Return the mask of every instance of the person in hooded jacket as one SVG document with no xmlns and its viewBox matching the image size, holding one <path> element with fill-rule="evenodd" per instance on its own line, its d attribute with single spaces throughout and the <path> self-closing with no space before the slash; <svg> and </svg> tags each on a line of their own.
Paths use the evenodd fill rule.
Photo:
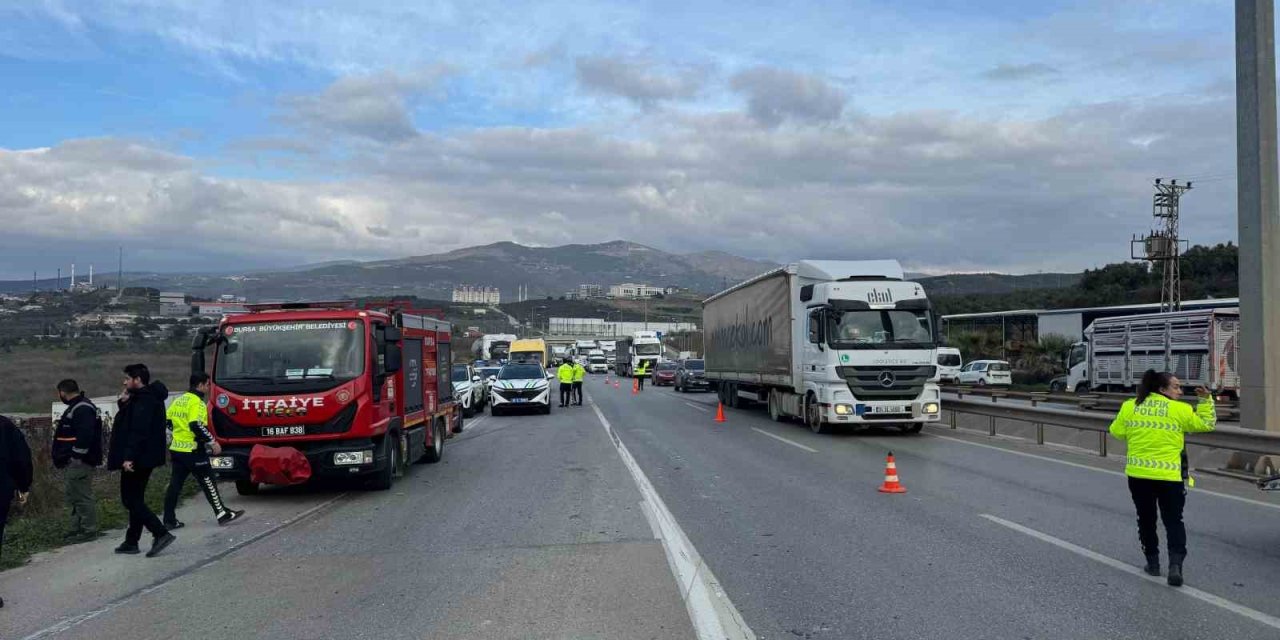
<svg viewBox="0 0 1280 640">
<path fill-rule="evenodd" d="M 145 501 L 146 488 L 153 470 L 165 464 L 167 444 L 167 421 L 165 401 L 168 397 L 168 389 L 163 383 L 151 380 L 149 370 L 145 364 L 132 364 L 125 367 L 125 389 L 119 400 L 119 410 L 115 417 L 108 453 L 108 470 L 121 470 L 121 501 L 130 516 L 125 541 L 114 550 L 120 554 L 136 554 L 140 552 L 139 543 L 144 527 L 153 535 L 153 542 L 147 557 L 155 557 L 176 539 L 148 507 Z"/>
<path fill-rule="evenodd" d="M 65 501 L 70 513 L 71 527 L 63 538 L 71 543 L 95 539 L 98 534 L 97 502 L 92 487 L 93 469 L 101 465 L 103 456 L 101 424 L 97 408 L 85 395 L 75 380 L 64 379 L 56 387 L 59 398 L 67 406 L 56 424 L 51 450 L 52 461 L 55 468 L 64 470 Z"/>
<path fill-rule="evenodd" d="M 33 479 L 33 465 L 30 449 L 23 434 L 12 421 L 0 415 L 0 544 L 2 544 L 5 525 L 12 500 L 16 500 L 20 506 L 26 503 Z M 0 609 L 4 606 L 3 599 L 0 599 Z"/>
</svg>

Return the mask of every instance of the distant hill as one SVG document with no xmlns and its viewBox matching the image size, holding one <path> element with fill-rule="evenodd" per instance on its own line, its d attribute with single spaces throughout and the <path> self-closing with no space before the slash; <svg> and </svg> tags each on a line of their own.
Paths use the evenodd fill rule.
<svg viewBox="0 0 1280 640">
<path fill-rule="evenodd" d="M 914 278 L 932 295 L 1006 294 L 1021 291 L 1069 288 L 1079 284 L 1083 274 L 1056 273 L 1017 275 L 1010 275 L 994 273 L 980 273 L 976 274 L 955 274 L 940 276 L 921 276 Z"/>
</svg>

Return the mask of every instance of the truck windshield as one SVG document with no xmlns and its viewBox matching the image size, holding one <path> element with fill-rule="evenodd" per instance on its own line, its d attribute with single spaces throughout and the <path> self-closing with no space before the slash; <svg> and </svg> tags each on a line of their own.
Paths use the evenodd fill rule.
<svg viewBox="0 0 1280 640">
<path fill-rule="evenodd" d="M 634 348 L 637 355 L 660 355 L 662 351 L 662 348 L 660 344 L 637 344 Z"/>
<path fill-rule="evenodd" d="M 496 341 L 491 343 L 489 349 L 491 358 L 496 359 L 506 359 L 509 353 L 510 343 L 507 341 Z"/>
<path fill-rule="evenodd" d="M 606 363 L 606 358 L 603 356 L 591 356 L 588 361 L 593 364 L 601 364 Z"/>
<path fill-rule="evenodd" d="M 903 310 L 877 310 L 847 311 L 831 310 L 829 317 L 828 341 L 833 348 L 844 349 L 906 349 L 927 348 L 933 346 L 933 341 L 929 318 L 926 312 Z"/>
<path fill-rule="evenodd" d="M 456 365 L 452 367 L 451 374 L 451 381 L 456 382 L 465 381 L 469 381 L 470 379 L 467 368 L 465 365 L 460 366 Z"/>
<path fill-rule="evenodd" d="M 957 354 L 940 354 L 938 357 L 938 364 L 942 366 L 951 367 L 959 367 L 962 363 L 961 356 Z"/>
<path fill-rule="evenodd" d="M 529 363 L 542 364 L 543 356 L 543 352 L 515 352 L 511 354 L 510 361 L 517 363 Z"/>
<path fill-rule="evenodd" d="M 365 371 L 365 333 L 360 329 L 365 325 L 354 320 L 259 323 L 228 326 L 224 331 L 226 340 L 217 351 L 213 375 L 214 382 L 236 393 L 273 393 L 286 386 L 288 394 L 326 389 L 358 377 Z"/>
</svg>

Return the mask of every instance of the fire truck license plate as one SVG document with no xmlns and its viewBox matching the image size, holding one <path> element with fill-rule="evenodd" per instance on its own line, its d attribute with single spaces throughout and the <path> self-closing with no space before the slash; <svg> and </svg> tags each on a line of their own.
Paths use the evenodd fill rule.
<svg viewBox="0 0 1280 640">
<path fill-rule="evenodd" d="M 281 426 L 279 427 L 262 427 L 262 433 L 263 437 L 293 436 L 300 435 L 305 435 L 305 426 Z"/>
</svg>

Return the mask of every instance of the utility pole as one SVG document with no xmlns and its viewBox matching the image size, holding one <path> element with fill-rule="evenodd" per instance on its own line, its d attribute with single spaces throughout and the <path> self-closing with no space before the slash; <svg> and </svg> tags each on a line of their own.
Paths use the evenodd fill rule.
<svg viewBox="0 0 1280 640">
<path fill-rule="evenodd" d="M 1175 178 L 1167 183 L 1157 177 L 1153 199 L 1153 216 L 1162 227 L 1141 238 L 1134 237 L 1131 243 L 1131 257 L 1161 264 L 1162 273 L 1161 312 L 1181 311 L 1181 300 L 1180 259 L 1183 243 L 1179 236 L 1179 208 L 1181 195 L 1192 188 L 1190 181 L 1180 186 Z"/>
<path fill-rule="evenodd" d="M 1276 72 L 1273 0 L 1236 0 L 1237 179 L 1238 183 L 1239 286 L 1241 318 L 1237 359 L 1241 385 L 1241 424 L 1245 427 L 1280 432 L 1280 314 L 1280 195 L 1277 190 Z"/>
</svg>

